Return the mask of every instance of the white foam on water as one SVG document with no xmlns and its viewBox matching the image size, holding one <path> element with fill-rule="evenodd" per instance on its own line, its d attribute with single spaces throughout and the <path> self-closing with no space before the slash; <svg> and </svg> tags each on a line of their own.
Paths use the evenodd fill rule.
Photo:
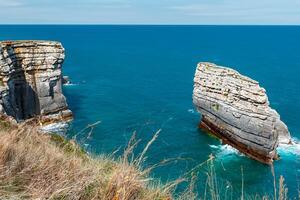
<svg viewBox="0 0 300 200">
<path fill-rule="evenodd" d="M 69 127 L 69 124 L 64 122 L 59 122 L 61 123 L 55 123 L 47 125 L 41 127 L 41 131 L 45 133 L 50 133 L 65 134 L 67 131 Z"/>
<path fill-rule="evenodd" d="M 79 84 L 76 83 L 66 83 L 62 85 L 66 86 L 75 86 Z"/>
<path fill-rule="evenodd" d="M 278 153 L 282 156 L 300 156 L 300 141 L 296 138 L 292 138 L 292 143 L 294 144 L 279 144 L 278 148 L 277 149 Z"/>
<path fill-rule="evenodd" d="M 215 151 L 214 153 L 214 157 L 215 155 L 216 159 L 220 159 L 224 160 L 231 159 L 235 157 L 236 158 L 240 156 L 243 156 L 239 151 L 229 145 L 225 145 L 219 144 L 221 145 L 208 145 Z"/>
<path fill-rule="evenodd" d="M 195 110 L 193 109 L 188 109 L 188 112 L 191 113 L 195 113 Z"/>
<path fill-rule="evenodd" d="M 215 149 L 219 149 L 220 147 L 219 148 L 220 144 L 219 146 L 217 145 L 208 145 L 212 148 Z"/>
<path fill-rule="evenodd" d="M 229 160 L 243 156 L 245 155 L 241 153 L 236 149 L 234 148 L 229 145 L 225 145 L 219 144 L 221 145 L 209 145 L 209 146 L 213 151 L 213 153 L 217 160 L 218 159 L 225 160 Z M 292 139 L 293 144 L 292 145 L 288 144 L 280 144 L 277 149 L 278 152 L 280 156 L 284 159 L 295 159 L 295 157 L 300 157 L 300 140 L 295 138 Z"/>
</svg>

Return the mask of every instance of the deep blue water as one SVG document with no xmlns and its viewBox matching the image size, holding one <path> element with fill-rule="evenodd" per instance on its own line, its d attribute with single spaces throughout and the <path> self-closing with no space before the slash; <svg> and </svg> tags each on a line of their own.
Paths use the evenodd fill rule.
<svg viewBox="0 0 300 200">
<path fill-rule="evenodd" d="M 220 145 L 219 141 L 196 129 L 201 116 L 194 110 L 192 102 L 193 77 L 197 62 L 207 61 L 231 67 L 259 81 L 262 87 L 266 88 L 272 107 L 278 111 L 295 139 L 300 137 L 300 129 L 298 125 L 300 118 L 300 26 L 294 26 L 15 26 L 0 26 L 0 40 L 27 39 L 57 40 L 62 42 L 66 50 L 66 58 L 63 68 L 64 74 L 70 76 L 75 84 L 63 87 L 70 107 L 74 113 L 75 117 L 70 135 L 82 129 L 87 125 L 100 120 L 101 124 L 96 127 L 90 140 L 84 141 L 89 144 L 88 149 L 95 153 L 110 153 L 119 148 L 123 149 L 133 132 L 137 130 L 137 138 L 142 139 L 141 145 L 145 144 L 159 128 L 163 130 L 148 152 L 147 166 L 169 158 L 184 158 L 165 167 L 159 168 L 153 172 L 154 176 L 160 178 L 164 181 L 176 178 L 208 159 L 209 153 L 216 156 L 215 164 L 216 172 L 221 180 L 228 180 L 239 192 L 241 187 L 241 167 L 243 168 L 245 192 L 263 194 L 267 192 L 272 193 L 273 187 L 273 181 L 270 167 L 256 162 L 238 154 Z M 300 145 L 291 149 L 283 148 L 280 152 L 282 159 L 274 163 L 276 178 L 284 174 L 291 198 L 297 196 L 297 191 L 300 180 Z M 204 166 L 199 174 L 197 191 L 202 192 L 205 184 Z"/>
</svg>

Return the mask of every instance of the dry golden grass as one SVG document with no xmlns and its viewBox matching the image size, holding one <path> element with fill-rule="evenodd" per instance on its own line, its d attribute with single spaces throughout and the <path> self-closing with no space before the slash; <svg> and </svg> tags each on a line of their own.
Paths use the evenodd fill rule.
<svg viewBox="0 0 300 200">
<path fill-rule="evenodd" d="M 93 157 L 86 153 L 75 141 L 67 140 L 61 136 L 52 134 L 42 134 L 35 125 L 24 124 L 13 127 L 0 121 L 0 199 L 50 199 L 83 200 L 87 199 L 116 200 L 167 200 L 176 199 L 180 200 L 207 199 L 216 200 L 233 199 L 232 192 L 233 189 L 230 183 L 224 186 L 218 180 L 214 167 L 214 157 L 210 156 L 208 160 L 202 163 L 183 175 L 183 177 L 172 182 L 162 185 L 150 178 L 149 173 L 154 168 L 168 163 L 174 161 L 174 159 L 165 160 L 158 164 L 145 169 L 141 167 L 145 160 L 145 155 L 150 146 L 158 136 L 159 131 L 155 134 L 139 155 L 133 157 L 133 151 L 139 142 L 135 138 L 135 134 L 131 139 L 123 155 L 116 159 L 111 156 L 105 155 Z M 243 199 L 288 200 L 288 191 L 284 183 L 284 178 L 281 176 L 278 185 L 278 195 L 275 178 L 274 181 L 274 194 L 270 196 L 266 196 L 250 195 L 244 194 L 243 187 L 241 189 L 241 195 L 238 199 Z M 194 192 L 197 178 L 197 174 L 205 164 L 207 167 L 206 173 L 207 177 L 206 181 L 200 180 L 205 186 L 204 194 L 198 194 Z M 188 186 L 185 191 L 175 196 L 174 190 L 178 184 L 188 179 Z M 243 185 L 243 168 L 241 168 L 241 180 Z M 205 172 L 202 168 L 201 172 Z"/>
<path fill-rule="evenodd" d="M 96 158 L 93 158 L 84 152 L 75 142 L 67 141 L 60 136 L 43 134 L 38 131 L 34 126 L 22 125 L 17 127 L 2 129 L 0 132 L 0 193 L 1 199 L 89 199 L 120 200 L 143 199 L 147 200 L 158 199 L 171 199 L 171 188 L 161 187 L 149 179 L 148 174 L 148 170 L 142 170 L 139 166 L 143 159 L 142 155 L 137 159 L 130 161 L 128 158 L 132 152 L 132 146 L 128 147 L 124 156 L 116 160 L 109 157 L 100 156 Z"/>
</svg>

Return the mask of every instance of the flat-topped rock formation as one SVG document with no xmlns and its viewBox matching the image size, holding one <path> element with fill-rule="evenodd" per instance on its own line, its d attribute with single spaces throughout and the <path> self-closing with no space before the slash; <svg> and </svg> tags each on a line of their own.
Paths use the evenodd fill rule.
<svg viewBox="0 0 300 200">
<path fill-rule="evenodd" d="M 276 150 L 279 143 L 291 143 L 290 135 L 287 126 L 280 120 L 280 116 L 274 109 L 270 108 L 269 102 L 264 88 L 260 87 L 258 82 L 240 74 L 236 71 L 232 69 L 215 65 L 211 63 L 199 63 L 197 67 L 194 80 L 193 102 L 197 109 L 203 115 L 199 126 L 222 139 L 223 143 L 229 144 L 242 152 L 248 156 L 261 162 L 269 164 L 278 157 Z"/>
<path fill-rule="evenodd" d="M 67 121 L 72 119 L 72 113 L 68 108 L 65 97 L 62 93 L 62 73 L 61 68 L 65 56 L 63 47 L 60 42 L 46 41 L 4 41 L 0 43 L 0 113 L 5 116 L 11 116 L 18 122 L 34 117 L 38 118 L 40 123 L 44 124 L 62 121 Z"/>
</svg>

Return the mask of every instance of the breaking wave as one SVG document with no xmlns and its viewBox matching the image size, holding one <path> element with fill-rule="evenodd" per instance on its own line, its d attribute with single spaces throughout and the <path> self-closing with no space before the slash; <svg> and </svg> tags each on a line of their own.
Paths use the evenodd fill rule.
<svg viewBox="0 0 300 200">
<path fill-rule="evenodd" d="M 234 148 L 229 145 L 225 145 L 219 144 L 221 145 L 209 145 L 210 149 L 211 148 L 216 159 L 220 159 L 224 160 L 236 158 L 243 156 L 245 156 L 244 155 Z M 300 157 L 300 140 L 295 138 L 292 139 L 293 144 L 292 145 L 288 144 L 280 144 L 277 149 L 278 152 L 281 157 L 286 159 L 290 158 L 292 159 L 296 157 Z"/>
<path fill-rule="evenodd" d="M 221 145 L 209 145 L 212 150 L 213 148 L 213 153 L 217 160 L 218 159 L 225 159 L 236 158 L 240 156 L 243 156 L 239 151 L 229 145 L 225 145 L 219 144 Z"/>
<path fill-rule="evenodd" d="M 291 155 L 296 156 L 300 156 L 300 140 L 296 138 L 292 138 L 292 143 L 293 143 L 292 145 L 288 144 L 280 144 L 277 149 L 279 154 L 282 156 L 286 156 Z"/>
<path fill-rule="evenodd" d="M 41 131 L 45 133 L 49 133 L 64 134 L 66 133 L 69 127 L 69 124 L 64 122 L 59 122 L 61 123 L 55 123 L 44 126 L 41 127 Z"/>
</svg>

